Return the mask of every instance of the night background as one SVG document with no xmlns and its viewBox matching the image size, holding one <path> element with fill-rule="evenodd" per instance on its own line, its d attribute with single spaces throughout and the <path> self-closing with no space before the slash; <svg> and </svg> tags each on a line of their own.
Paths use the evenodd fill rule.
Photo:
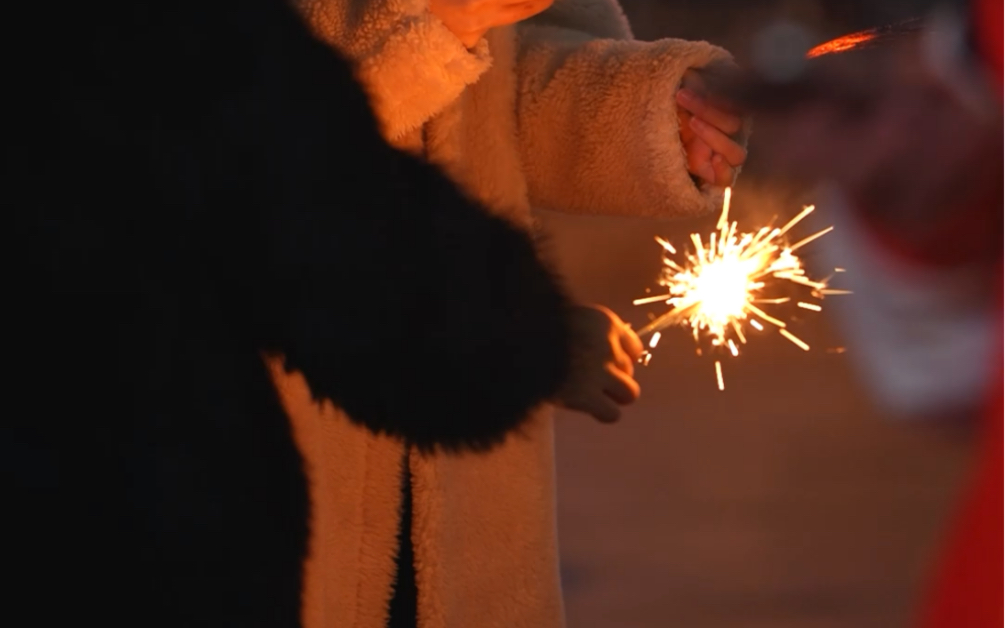
<svg viewBox="0 0 1005 628">
<path fill-rule="evenodd" d="M 716 230 L 718 214 L 668 221 L 538 212 L 541 250 L 521 227 L 530 223 L 529 173 L 559 190 L 532 202 L 584 212 L 610 204 L 630 213 L 671 215 L 659 202 L 700 196 L 684 172 L 634 197 L 633 176 L 660 177 L 674 163 L 696 174 L 686 129 L 710 131 L 677 53 L 606 55 L 635 43 L 600 42 L 584 66 L 590 79 L 551 92 L 559 108 L 518 118 L 491 90 L 525 89 L 500 60 L 518 61 L 504 46 L 490 66 L 425 0 L 414 3 L 450 52 L 478 62 L 455 74 L 456 103 L 441 103 L 440 60 L 418 81 L 423 60 L 389 8 L 388 98 L 365 96 L 350 64 L 331 52 L 352 38 L 355 60 L 384 59 L 349 25 L 366 0 L 325 0 L 331 13 L 311 14 L 309 23 L 282 1 L 16 5 L 30 13 L 10 23 L 35 25 L 52 55 L 37 55 L 38 67 L 10 54 L 14 115 L 9 116 L 4 183 L 15 206 L 7 282 L 18 305 L 8 350 L 14 407 L 25 398 L 42 409 L 26 418 L 13 417 L 0 440 L 0 462 L 11 496 L 4 559 L 13 583 L 6 614 L 41 626 L 97 617 L 105 626 L 305 626 L 308 628 L 964 628 L 1000 621 L 997 525 L 1001 525 L 1001 97 L 967 74 L 987 66 L 955 57 L 965 39 L 929 20 L 915 64 L 866 61 L 850 82 L 807 70 L 807 81 L 758 82 L 760 97 L 818 89 L 834 116 L 822 118 L 818 145 L 783 140 L 808 134 L 797 107 L 754 114 L 746 159 L 728 159 L 747 138 L 739 118 L 709 146 L 707 166 L 743 163 L 729 214 L 741 233 L 785 224 L 808 203 L 818 209 L 792 230 L 719 248 L 727 263 L 710 293 L 692 286 L 702 307 L 742 286 L 750 313 L 777 289 L 810 300 L 803 277 L 855 294 L 812 294 L 813 302 L 764 306 L 788 324 L 789 342 L 773 327 L 749 333 L 738 356 L 701 354 L 686 327 L 665 328 L 648 364 L 633 367 L 642 396 L 605 425 L 590 400 L 629 403 L 635 389 L 618 385 L 639 351 L 616 321 L 574 304 L 606 306 L 637 331 L 667 308 L 632 301 L 653 293 L 663 269 L 657 237 L 693 249 L 688 236 Z M 744 71 L 708 90 L 707 103 L 841 35 L 934 15 L 935 0 L 620 0 L 638 39 L 705 40 L 731 51 Z M 838 166 L 825 170 L 843 189 L 799 186 L 810 145 L 869 174 L 848 182 Z M 637 86 L 674 68 L 677 120 L 654 116 Z M 593 132 L 639 116 L 628 151 L 588 157 L 619 143 Z M 433 165 L 391 147 L 380 137 L 389 118 Z M 534 411 L 552 400 L 580 411 L 557 410 L 553 493 L 550 418 Z M 553 137 L 531 152 L 524 150 L 529 119 Z M 617 98 L 592 110 L 589 99 L 614 84 Z M 768 265 L 798 249 L 802 267 Z M 554 79 L 550 51 L 533 72 Z M 826 236 L 800 249 L 808 235 L 834 225 Z M 786 168 L 769 164 L 780 153 L 795 155 Z M 943 615 L 927 611 L 932 599 L 946 604 Z M 756 248 L 777 237 L 785 249 Z"/>
<path fill-rule="evenodd" d="M 821 314 L 808 313 L 792 328 L 814 348 L 807 354 L 777 336 L 753 340 L 738 359 L 725 362 L 726 391 L 717 392 L 712 360 L 695 356 L 692 340 L 685 331 L 666 331 L 651 364 L 637 373 L 643 395 L 616 426 L 601 425 L 583 416 L 564 413 L 558 418 L 559 534 L 566 607 L 569 626 L 612 627 L 688 626 L 693 628 L 774 627 L 897 627 L 912 621 L 970 459 L 973 438 L 965 420 L 913 421 L 891 415 L 875 403 L 848 353 L 826 351 L 844 346 L 831 299 Z M 927 1 L 884 1 L 622 0 L 638 39 L 669 37 L 706 40 L 729 49 L 741 63 L 750 63 L 758 33 L 774 24 L 790 21 L 804 26 L 818 43 L 857 30 L 926 15 L 935 3 Z M 544 217 L 554 251 L 578 299 L 608 306 L 638 329 L 652 309 L 632 306 L 659 273 L 659 251 L 654 234 L 682 243 L 692 231 L 708 233 L 717 217 L 661 223 L 643 220 L 579 217 L 547 213 Z M 807 198 L 784 192 L 758 164 L 756 122 L 749 160 L 734 192 L 733 215 L 750 225 L 773 214 L 794 215 Z M 829 223 L 825 208 L 801 233 Z M 803 254 L 811 268 L 820 249 L 810 245 Z"/>
</svg>

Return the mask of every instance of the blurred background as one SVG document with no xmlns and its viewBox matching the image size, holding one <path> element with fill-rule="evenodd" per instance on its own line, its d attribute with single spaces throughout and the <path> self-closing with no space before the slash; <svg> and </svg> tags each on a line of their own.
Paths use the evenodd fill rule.
<svg viewBox="0 0 1005 628">
<path fill-rule="evenodd" d="M 696 356 L 692 339 L 683 331 L 666 332 L 650 365 L 638 372 L 643 397 L 612 427 L 572 414 L 558 417 L 559 530 L 568 621 L 572 628 L 687 626 L 692 628 L 775 627 L 898 627 L 910 623 L 971 458 L 973 437 L 967 421 L 949 416 L 937 421 L 907 421 L 876 404 L 861 370 L 852 365 L 829 298 L 822 313 L 805 312 L 792 329 L 813 348 L 806 353 L 776 335 L 752 340 L 738 358 L 724 362 L 726 391 L 718 392 L 712 359 Z M 638 39 L 669 37 L 706 40 L 729 49 L 744 64 L 757 56 L 758 35 L 780 24 L 800 24 L 816 44 L 852 31 L 926 15 L 935 3 L 923 0 L 621 0 Z M 670 222 L 581 217 L 547 213 L 542 216 L 555 254 L 578 299 L 606 305 L 639 328 L 654 308 L 634 307 L 632 301 L 654 285 L 661 266 L 654 234 L 682 243 L 691 231 L 709 232 L 718 217 Z M 757 163 L 756 126 L 748 164 L 734 191 L 733 215 L 749 226 L 774 214 L 793 216 L 807 199 L 779 189 Z M 819 247 L 809 246 L 804 256 L 809 264 L 821 263 Z M 804 230 L 830 222 L 825 207 Z"/>
</svg>

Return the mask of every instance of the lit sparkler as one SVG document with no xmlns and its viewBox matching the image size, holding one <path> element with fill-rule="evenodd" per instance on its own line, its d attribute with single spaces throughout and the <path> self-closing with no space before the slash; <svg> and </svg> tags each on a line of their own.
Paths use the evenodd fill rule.
<svg viewBox="0 0 1005 628">
<path fill-rule="evenodd" d="M 766 226 L 755 232 L 739 232 L 736 221 L 729 221 L 731 189 L 726 188 L 721 216 L 715 229 L 704 242 L 699 234 L 690 234 L 694 252 L 685 252 L 683 261 L 675 261 L 676 248 L 663 238 L 655 238 L 663 249 L 664 270 L 658 284 L 667 288 L 667 293 L 635 300 L 635 305 L 663 302 L 672 308 L 638 331 L 639 336 L 652 335 L 648 345 L 652 350 L 659 341 L 661 330 L 674 325 L 689 326 L 697 343 L 704 336 L 709 337 L 713 348 L 729 351 L 732 356 L 739 356 L 739 346 L 747 342 L 745 325 L 761 331 L 766 323 L 775 327 L 781 335 L 803 350 L 809 350 L 809 345 L 788 330 L 786 322 L 761 309 L 790 302 L 791 297 L 776 297 L 766 294 L 771 287 L 784 281 L 805 288 L 810 298 L 820 301 L 827 295 L 844 294 L 848 291 L 828 289 L 827 280 L 814 280 L 807 275 L 802 261 L 795 252 L 834 229 L 830 226 L 789 245 L 787 234 L 815 208 L 808 206 L 781 228 Z M 796 301 L 796 307 L 819 313 L 822 305 L 808 301 Z M 716 360 L 716 372 L 719 389 L 724 389 L 721 363 Z M 651 356 L 647 351 L 643 359 L 646 364 Z"/>
</svg>

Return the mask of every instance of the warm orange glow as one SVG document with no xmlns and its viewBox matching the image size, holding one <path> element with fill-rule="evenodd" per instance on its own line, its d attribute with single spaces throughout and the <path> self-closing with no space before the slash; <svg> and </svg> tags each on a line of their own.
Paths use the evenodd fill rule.
<svg viewBox="0 0 1005 628">
<path fill-rule="evenodd" d="M 726 188 L 722 211 L 715 230 L 705 238 L 697 233 L 690 234 L 693 251 L 683 251 L 683 259 L 675 260 L 676 248 L 662 238 L 655 238 L 663 250 L 664 271 L 658 283 L 666 289 L 664 293 L 635 300 L 636 306 L 663 302 L 671 308 L 638 331 L 639 335 L 653 334 L 648 347 L 653 350 L 660 338 L 660 330 L 675 325 L 689 327 L 696 342 L 703 336 L 711 339 L 712 350 L 727 350 L 734 358 L 740 354 L 740 346 L 748 341 L 742 329 L 747 324 L 759 331 L 764 331 L 763 323 L 773 325 L 783 337 L 805 351 L 810 346 L 788 330 L 786 322 L 759 308 L 791 302 L 791 297 L 769 295 L 764 293 L 785 282 L 808 289 L 812 297 L 822 300 L 825 295 L 846 292 L 828 288 L 827 281 L 811 279 L 796 251 L 831 231 L 832 227 L 825 228 L 792 244 L 788 243 L 787 234 L 815 209 L 809 205 L 780 228 L 765 226 L 754 232 L 739 232 L 737 222 L 729 219 L 731 189 Z M 823 308 L 818 302 L 798 301 L 796 307 L 819 313 Z M 715 361 L 718 389 L 724 389 L 722 364 Z M 643 362 L 647 364 L 651 355 L 647 351 Z"/>
<path fill-rule="evenodd" d="M 842 52 L 856 48 L 863 44 L 874 40 L 876 36 L 875 32 L 865 31 L 845 35 L 819 45 L 810 50 L 805 56 L 810 59 L 829 54 Z"/>
</svg>

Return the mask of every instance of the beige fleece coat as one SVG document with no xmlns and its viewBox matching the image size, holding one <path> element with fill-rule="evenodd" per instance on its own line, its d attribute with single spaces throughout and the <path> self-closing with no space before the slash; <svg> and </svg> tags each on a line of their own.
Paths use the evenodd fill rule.
<svg viewBox="0 0 1005 628">
<path fill-rule="evenodd" d="M 318 34 L 353 60 L 388 139 L 442 166 L 463 188 L 497 212 L 529 227 L 533 207 L 572 212 L 667 217 L 704 213 L 719 202 L 720 189 L 699 190 L 689 177 L 679 135 L 674 96 L 684 71 L 728 56 L 708 43 L 668 39 L 652 43 L 636 42 L 616 0 L 558 0 L 547 12 L 518 25 L 494 29 L 472 50 L 468 50 L 427 10 L 427 0 L 301 0 L 300 8 Z M 556 533 L 553 427 L 550 411 L 544 408 L 533 415 L 525 429 L 488 454 L 409 456 L 414 502 L 413 534 L 420 628 L 550 628 L 564 625 Z M 399 441 L 374 435 L 349 422 L 337 407 L 314 404 L 300 375 L 286 375 L 273 363 L 275 377 L 307 465 L 312 504 L 310 555 L 305 565 L 304 618 L 307 628 L 377 628 L 385 624 L 394 580 L 404 447 Z"/>
</svg>

